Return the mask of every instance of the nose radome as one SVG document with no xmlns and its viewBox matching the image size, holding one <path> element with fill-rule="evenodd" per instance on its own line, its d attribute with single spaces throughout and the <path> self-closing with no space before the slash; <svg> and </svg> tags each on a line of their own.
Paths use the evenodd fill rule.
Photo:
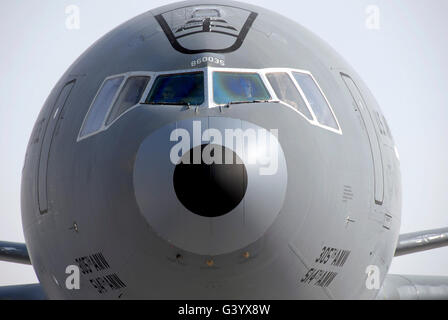
<svg viewBox="0 0 448 320">
<path fill-rule="evenodd" d="M 146 220 L 152 231 L 175 247 L 195 254 L 213 256 L 232 252 L 242 249 L 261 238 L 273 224 L 280 212 L 285 198 L 287 183 L 287 169 L 284 153 L 277 137 L 269 131 L 255 124 L 238 119 L 219 117 L 202 117 L 182 120 L 168 124 L 158 129 L 146 137 L 139 147 L 134 166 L 133 180 L 135 196 L 140 212 Z M 253 161 L 266 151 L 274 161 L 270 165 L 265 161 Z M 240 133 L 231 141 L 224 138 L 230 131 Z M 242 139 L 251 142 L 247 144 L 242 143 Z M 209 136 L 215 137 L 206 141 Z"/>
<path fill-rule="evenodd" d="M 179 200 L 187 209 L 194 213 L 204 217 L 218 217 L 228 213 L 234 209 L 243 199 L 245 195 L 247 187 L 247 170 L 241 158 L 233 151 L 221 145 L 211 144 L 203 144 L 192 149 L 182 156 L 174 171 L 173 180 L 174 189 Z M 204 154 L 211 155 L 211 161 L 206 160 Z M 198 163 L 195 163 L 194 155 L 199 155 Z"/>
</svg>

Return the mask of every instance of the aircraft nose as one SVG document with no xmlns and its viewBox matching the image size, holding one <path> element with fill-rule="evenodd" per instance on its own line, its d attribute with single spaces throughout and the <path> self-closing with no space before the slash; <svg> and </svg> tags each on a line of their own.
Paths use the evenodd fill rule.
<svg viewBox="0 0 448 320">
<path fill-rule="evenodd" d="M 284 153 L 275 133 L 247 121 L 222 117 L 187 118 L 164 126 L 147 136 L 140 146 L 136 156 L 133 178 L 135 197 L 141 213 L 155 233 L 176 247 L 195 254 L 216 256 L 242 249 L 261 238 L 275 221 L 281 210 L 285 198 L 287 183 L 287 168 Z"/>
<path fill-rule="evenodd" d="M 233 151 L 221 145 L 213 144 L 202 144 L 191 149 L 184 154 L 175 168 L 173 178 L 174 189 L 178 199 L 187 209 L 194 213 L 203 217 L 218 217 L 228 213 L 234 209 L 243 199 L 245 195 L 247 187 L 247 170 L 241 158 Z M 203 154 L 209 154 L 214 159 L 204 159 Z M 195 164 L 194 154 L 201 155 Z"/>
</svg>

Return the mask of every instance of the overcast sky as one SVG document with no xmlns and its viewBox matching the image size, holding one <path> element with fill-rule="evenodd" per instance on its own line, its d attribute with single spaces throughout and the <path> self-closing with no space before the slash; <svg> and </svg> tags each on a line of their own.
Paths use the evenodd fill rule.
<svg viewBox="0 0 448 320">
<path fill-rule="evenodd" d="M 403 189 L 402 233 L 448 226 L 448 126 L 445 125 L 448 119 L 448 21 L 446 17 L 448 1 L 391 0 L 250 0 L 249 2 L 278 12 L 300 23 L 325 40 L 350 63 L 365 81 L 378 101 L 389 123 L 400 153 Z M 20 190 L 21 170 L 29 137 L 38 113 L 51 89 L 73 61 L 92 43 L 117 25 L 143 12 L 171 2 L 160 0 L 71 0 L 0 0 L 0 38 L 2 42 L 0 53 L 0 146 L 1 153 L 0 180 L 0 240 L 23 242 L 20 209 Z M 397 258 L 393 262 L 390 272 L 408 274 L 448 275 L 448 247 Z M 37 282 L 32 267 L 0 262 L 0 285 Z M 79 11 L 79 29 L 70 29 L 74 24 L 66 24 L 67 17 L 66 10 L 72 12 L 74 4 Z"/>
</svg>

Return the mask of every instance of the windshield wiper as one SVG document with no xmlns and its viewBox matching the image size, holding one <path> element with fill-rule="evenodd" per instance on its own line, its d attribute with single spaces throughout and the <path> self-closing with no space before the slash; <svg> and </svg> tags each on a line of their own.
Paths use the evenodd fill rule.
<svg viewBox="0 0 448 320">
<path fill-rule="evenodd" d="M 255 100 L 251 102 L 255 103 L 279 103 L 279 101 L 277 100 Z"/>
<path fill-rule="evenodd" d="M 249 101 L 231 101 L 226 104 L 228 106 L 235 104 L 240 104 L 257 103 L 277 103 L 280 101 L 274 100 L 253 100 Z"/>
<path fill-rule="evenodd" d="M 243 104 L 250 103 L 253 101 L 230 101 L 226 104 L 228 105 L 237 104 Z"/>
<path fill-rule="evenodd" d="M 184 106 L 188 106 L 190 107 L 194 105 L 189 103 L 183 102 L 145 102 L 141 104 L 154 105 L 173 105 Z"/>
</svg>

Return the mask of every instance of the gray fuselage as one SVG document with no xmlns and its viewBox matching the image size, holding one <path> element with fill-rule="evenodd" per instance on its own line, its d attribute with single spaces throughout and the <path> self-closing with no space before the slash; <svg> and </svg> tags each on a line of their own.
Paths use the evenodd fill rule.
<svg viewBox="0 0 448 320">
<path fill-rule="evenodd" d="M 92 45 L 64 74 L 47 99 L 38 117 L 28 146 L 22 177 L 22 215 L 25 238 L 34 269 L 49 298 L 65 299 L 370 299 L 377 295 L 378 287 L 369 287 L 370 278 L 375 271 L 381 284 L 388 271 L 394 252 L 399 230 L 401 210 L 401 187 L 398 155 L 388 126 L 373 96 L 352 68 L 326 44 L 299 25 L 273 12 L 246 4 L 220 1 L 187 1 L 155 9 L 122 24 Z M 200 106 L 138 104 L 92 135 L 80 139 L 80 130 L 96 95 L 106 78 L 119 74 L 142 73 L 152 76 L 146 94 L 158 73 L 201 69 L 207 73 L 209 68 L 243 70 L 302 70 L 312 75 L 324 94 L 338 123 L 339 130 L 330 130 L 310 122 L 285 103 L 273 101 L 216 106 L 208 99 Z M 243 199 L 229 212 L 218 216 L 201 216 L 186 208 L 174 190 L 173 177 L 176 165 L 170 162 L 170 150 L 176 142 L 169 139 L 174 129 L 183 128 L 193 134 L 193 121 L 201 121 L 201 131 L 252 128 L 265 132 L 278 131 L 273 148 L 278 154 L 277 172 L 272 175 L 260 176 L 257 165 L 245 164 Z M 172 39 L 178 20 L 187 19 L 191 11 L 198 16 L 201 32 Z M 80 290 L 68 290 L 66 268 L 71 265 L 80 267 Z M 218 16 L 227 21 L 233 35 L 212 32 L 209 16 Z M 202 181 L 191 181 L 192 189 Z M 193 141 L 192 148 L 202 144 Z"/>
</svg>

